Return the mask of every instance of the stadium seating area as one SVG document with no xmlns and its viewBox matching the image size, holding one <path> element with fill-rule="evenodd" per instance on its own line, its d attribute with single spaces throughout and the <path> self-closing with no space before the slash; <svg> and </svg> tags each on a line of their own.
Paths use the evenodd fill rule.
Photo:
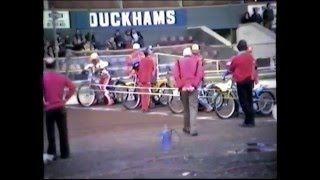
<svg viewBox="0 0 320 180">
<path fill-rule="evenodd" d="M 185 37 L 183 36 L 175 37 L 177 36 L 171 36 L 167 37 L 164 37 L 160 38 L 159 42 L 157 44 L 161 46 L 174 45 L 184 44 L 189 43 L 193 43 L 194 41 L 192 36 Z"/>
</svg>

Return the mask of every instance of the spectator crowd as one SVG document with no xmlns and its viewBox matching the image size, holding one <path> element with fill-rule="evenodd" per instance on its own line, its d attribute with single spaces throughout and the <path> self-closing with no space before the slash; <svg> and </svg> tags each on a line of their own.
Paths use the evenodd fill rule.
<svg viewBox="0 0 320 180">
<path fill-rule="evenodd" d="M 250 23 L 255 22 L 262 25 L 267 28 L 271 30 L 272 30 L 272 23 L 275 18 L 274 12 L 271 6 L 273 6 L 269 3 L 267 3 L 266 7 L 264 10 L 261 17 L 260 13 L 259 15 L 259 10 L 258 8 L 254 8 L 253 10 L 253 14 L 250 16 L 249 12 L 245 12 L 241 19 L 241 23 Z"/>
<path fill-rule="evenodd" d="M 76 30 L 76 32 L 72 38 L 68 35 L 63 36 L 58 32 L 56 35 L 55 41 L 50 41 L 46 39 L 44 41 L 44 57 L 65 57 L 67 49 L 70 49 L 75 51 L 103 49 L 112 50 L 131 49 L 135 43 L 139 44 L 142 47 L 144 47 L 144 40 L 142 34 L 134 29 L 127 30 L 123 33 L 119 30 L 115 31 L 114 35 L 107 40 L 103 44 L 99 45 L 96 41 L 95 34 L 89 32 L 84 36 L 80 30 Z"/>
</svg>

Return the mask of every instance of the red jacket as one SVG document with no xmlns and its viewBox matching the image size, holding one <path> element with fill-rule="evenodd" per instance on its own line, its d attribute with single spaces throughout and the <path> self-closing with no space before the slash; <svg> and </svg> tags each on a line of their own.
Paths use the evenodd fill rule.
<svg viewBox="0 0 320 180">
<path fill-rule="evenodd" d="M 142 59 L 139 64 L 139 69 L 137 73 L 137 76 L 139 83 L 143 84 L 147 84 L 151 83 L 154 71 L 155 70 L 154 61 L 151 57 L 146 57 Z"/>
<path fill-rule="evenodd" d="M 64 87 L 68 88 L 68 91 L 65 97 L 66 101 L 70 99 L 71 97 L 75 92 L 75 85 L 65 76 L 55 72 L 51 71 L 48 71 L 44 73 L 43 78 L 44 101 L 46 102 L 45 107 L 45 111 L 46 111 L 57 108 L 64 107 Z"/>
<path fill-rule="evenodd" d="M 242 52 L 232 58 L 230 66 L 230 71 L 232 72 L 233 78 L 236 82 L 241 82 L 247 80 L 252 80 L 255 75 L 254 76 L 255 71 L 254 68 L 255 64 L 254 61 L 255 61 L 251 53 L 247 51 L 246 52 Z"/>
<path fill-rule="evenodd" d="M 199 54 L 193 54 L 192 56 L 196 57 L 196 59 L 197 57 L 200 63 L 201 61 L 202 65 L 205 65 L 203 64 L 204 58 Z"/>
<path fill-rule="evenodd" d="M 133 52 L 127 57 L 126 64 L 128 66 L 129 66 L 132 60 L 140 60 L 145 57 L 143 52 L 139 51 L 141 50 L 137 50 Z"/>
<path fill-rule="evenodd" d="M 191 86 L 192 86 L 196 88 L 204 77 L 204 70 L 202 65 L 199 61 L 197 57 L 191 56 L 190 57 L 186 57 L 182 58 L 175 63 L 173 71 L 173 74 L 176 84 L 177 87 L 180 88 Z"/>
</svg>

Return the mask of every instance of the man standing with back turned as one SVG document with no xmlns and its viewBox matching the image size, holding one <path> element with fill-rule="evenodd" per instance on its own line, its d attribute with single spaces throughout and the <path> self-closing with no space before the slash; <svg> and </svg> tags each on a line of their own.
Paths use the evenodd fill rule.
<svg viewBox="0 0 320 180">
<path fill-rule="evenodd" d="M 48 142 L 49 143 L 47 153 L 51 160 L 53 158 L 55 159 L 57 155 L 56 151 L 55 136 L 55 128 L 54 124 L 57 123 L 59 134 L 61 159 L 68 158 L 70 154 L 69 149 L 68 137 L 66 113 L 65 107 L 65 103 L 71 98 L 75 91 L 75 85 L 66 77 L 54 71 L 56 61 L 52 58 L 45 58 L 46 69 L 48 69 L 44 72 L 43 79 L 43 88 L 44 94 L 43 101 L 45 109 L 46 125 L 47 134 Z M 64 89 L 65 87 L 69 90 L 64 98 Z"/>
<path fill-rule="evenodd" d="M 203 71 L 204 72 L 202 64 L 197 58 L 193 56 L 190 48 L 185 48 L 183 51 L 183 58 L 177 61 L 174 66 L 173 74 L 177 88 L 179 88 L 180 94 L 184 109 L 184 126 L 183 131 L 193 136 L 197 136 L 199 134 L 196 130 L 196 120 L 198 109 L 198 93 L 197 89 L 204 75 Z"/>
<path fill-rule="evenodd" d="M 154 75 L 155 68 L 153 59 L 149 56 L 150 51 L 148 50 L 150 49 L 146 49 L 144 52 L 144 56 L 146 57 L 142 58 L 142 59 L 139 64 L 139 68 L 137 73 L 138 83 L 139 81 L 139 86 L 142 87 L 141 92 L 147 94 L 142 94 L 141 97 L 141 104 L 142 110 L 143 112 L 147 112 L 149 110 L 150 98 L 149 92 L 149 87 L 150 89 L 151 85 L 152 78 Z"/>
<path fill-rule="evenodd" d="M 247 42 L 244 40 L 240 40 L 237 46 L 239 52 L 240 53 L 232 58 L 229 70 L 230 70 L 233 76 L 233 80 L 236 82 L 237 86 L 237 90 L 240 104 L 242 108 L 245 115 L 244 123 L 240 125 L 243 127 L 254 127 L 255 125 L 253 103 L 252 89 L 253 89 L 255 73 L 255 66 L 254 61 L 255 61 L 251 53 L 248 49 Z"/>
</svg>

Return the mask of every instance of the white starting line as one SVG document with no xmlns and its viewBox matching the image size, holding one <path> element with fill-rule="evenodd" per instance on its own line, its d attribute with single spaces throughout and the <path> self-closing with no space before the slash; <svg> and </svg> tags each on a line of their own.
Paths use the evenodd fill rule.
<svg viewBox="0 0 320 180">
<path fill-rule="evenodd" d="M 66 108 L 70 109 L 81 110 L 99 111 L 109 111 L 118 112 L 126 110 L 124 108 L 116 107 L 83 107 L 67 106 Z M 168 116 L 183 117 L 183 114 L 174 114 L 170 111 L 167 111 L 163 112 L 148 112 L 144 114 L 149 115 L 155 115 Z M 204 120 L 217 121 L 221 121 L 221 119 L 208 116 L 199 116 L 198 115 L 197 120 Z M 128 111 L 127 109 L 127 112 L 137 113 L 141 113 L 141 111 L 139 110 L 134 110 Z M 268 122 L 276 122 L 278 121 L 271 119 L 267 119 L 269 120 L 263 120 L 261 121 Z"/>
</svg>

